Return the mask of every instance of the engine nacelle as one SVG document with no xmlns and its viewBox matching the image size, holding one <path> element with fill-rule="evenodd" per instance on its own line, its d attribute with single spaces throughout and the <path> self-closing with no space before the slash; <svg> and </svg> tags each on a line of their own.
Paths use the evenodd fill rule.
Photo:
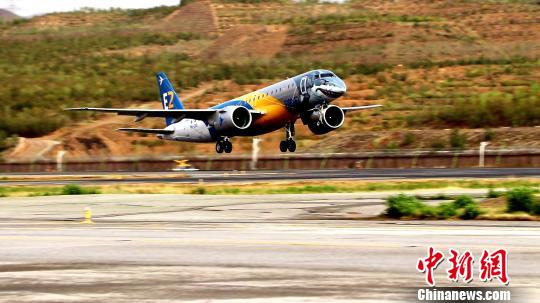
<svg viewBox="0 0 540 303">
<path fill-rule="evenodd" d="M 220 131 L 239 130 L 247 129 L 251 125 L 252 119 L 251 114 L 248 109 L 242 106 L 229 106 L 222 109 L 215 113 L 211 122 L 216 130 Z"/>
<path fill-rule="evenodd" d="M 307 118 L 307 123 L 308 127 L 314 134 L 319 135 L 327 133 L 336 129 L 342 126 L 344 122 L 345 116 L 343 110 L 339 107 L 334 105 L 330 105 L 321 109 L 314 110 Z"/>
</svg>

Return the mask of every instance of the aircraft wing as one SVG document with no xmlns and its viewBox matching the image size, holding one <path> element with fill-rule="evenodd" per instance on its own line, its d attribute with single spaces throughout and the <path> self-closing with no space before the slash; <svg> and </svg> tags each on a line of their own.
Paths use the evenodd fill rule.
<svg viewBox="0 0 540 303">
<path fill-rule="evenodd" d="M 363 106 L 347 107 L 343 107 L 341 108 L 345 113 L 353 111 L 369 109 L 380 107 L 382 107 L 382 105 L 365 105 L 367 106 Z"/>
<path fill-rule="evenodd" d="M 118 128 L 117 130 L 121 131 L 134 132 L 149 133 L 156 134 L 160 134 L 169 135 L 174 133 L 174 130 L 166 129 L 158 129 L 140 128 Z"/>
<path fill-rule="evenodd" d="M 185 118 L 200 120 L 204 120 L 217 111 L 216 109 L 172 109 L 168 110 L 158 109 L 126 109 L 104 108 L 98 108 L 84 107 L 82 108 L 69 108 L 65 110 L 74 111 L 91 111 L 112 113 L 116 113 L 120 115 L 136 116 L 140 120 L 147 117 L 169 117 L 174 118 L 178 120 Z"/>
<path fill-rule="evenodd" d="M 99 108 L 84 107 L 80 108 L 71 108 L 65 109 L 71 111 L 92 111 L 114 113 L 120 115 L 137 116 L 136 121 L 139 121 L 147 117 L 169 117 L 174 118 L 179 121 L 185 118 L 199 120 L 207 120 L 213 113 L 224 111 L 224 109 L 171 109 L 167 110 L 159 109 L 126 109 L 104 108 Z M 264 113 L 254 110 L 249 110 L 252 116 L 262 115 Z"/>
</svg>

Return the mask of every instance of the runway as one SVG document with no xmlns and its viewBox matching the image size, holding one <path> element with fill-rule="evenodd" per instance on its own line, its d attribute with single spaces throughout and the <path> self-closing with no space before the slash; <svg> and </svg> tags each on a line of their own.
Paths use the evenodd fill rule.
<svg viewBox="0 0 540 303">
<path fill-rule="evenodd" d="M 417 259 L 426 256 L 428 245 L 447 253 L 449 248 L 469 250 L 478 258 L 483 249 L 507 248 L 509 255 L 510 289 L 521 287 L 537 297 L 540 280 L 536 266 L 540 257 L 540 224 L 536 222 L 424 221 L 362 220 L 382 212 L 384 198 L 390 193 L 374 192 L 370 193 L 337 194 L 214 196 L 186 195 L 113 195 L 0 198 L 0 263 L 0 302 L 272 302 L 401 302 L 414 300 L 414 288 L 425 286 L 424 276 L 415 269 Z M 446 263 L 436 273 L 437 287 L 453 285 L 446 279 Z M 83 208 L 91 206 L 95 224 L 81 224 Z M 469 285 L 480 286 L 501 286 L 494 282 L 485 284 L 476 279 Z M 456 195 L 462 193 L 455 190 L 446 190 L 445 194 Z M 470 195 L 482 195 L 481 190 L 469 190 Z"/>
<path fill-rule="evenodd" d="M 364 180 L 443 178 L 495 178 L 518 177 L 540 177 L 540 168 L 493 168 L 471 169 L 446 169 L 420 168 L 418 169 L 365 169 L 361 170 L 351 169 L 319 170 L 287 170 L 265 171 L 199 171 L 173 172 L 169 171 L 161 172 L 107 172 L 85 173 L 69 172 L 65 173 L 13 174 L 4 174 L 0 185 L 11 185 L 15 184 L 30 185 L 65 184 L 71 183 L 86 184 L 137 183 L 193 183 L 202 181 L 207 182 L 257 182 L 281 180 Z"/>
</svg>

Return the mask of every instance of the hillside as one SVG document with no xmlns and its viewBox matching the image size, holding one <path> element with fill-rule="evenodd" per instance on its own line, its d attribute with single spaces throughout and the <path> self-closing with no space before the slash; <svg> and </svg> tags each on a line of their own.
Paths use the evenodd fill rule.
<svg viewBox="0 0 540 303">
<path fill-rule="evenodd" d="M 6 47 L 0 49 L 0 144 L 5 148 L 16 144 L 17 139 L 1 140 L 14 135 L 35 138 L 26 142 L 50 140 L 59 142 L 46 153 L 65 148 L 71 156 L 144 154 L 211 153 L 214 146 L 163 142 L 152 138 L 114 132 L 118 126 L 134 126 L 129 118 L 61 112 L 62 108 L 73 106 L 128 106 L 159 107 L 153 73 L 162 70 L 169 74 L 187 107 L 198 108 L 218 103 L 269 83 L 314 68 L 329 68 L 346 80 L 350 91 L 337 104 L 352 105 L 380 103 L 385 105 L 383 109 L 350 115 L 344 127 L 331 136 L 313 137 L 302 126 L 298 127 L 299 148 L 312 152 L 333 151 L 354 151 L 359 149 L 450 148 L 450 129 L 460 129 L 464 147 L 475 146 L 487 136 L 493 146 L 516 147 L 540 147 L 540 93 L 540 5 L 532 1 L 390 1 L 350 1 L 345 4 L 214 0 L 210 1 L 192 1 L 180 7 L 160 7 L 142 10 L 83 11 L 51 14 L 17 22 L 0 24 L 0 38 Z M 263 135 L 265 151 L 277 152 L 277 145 L 283 133 Z M 234 149 L 249 150 L 250 140 L 236 139 L 239 143 Z M 142 125 L 161 128 L 163 121 L 148 119 Z"/>
<path fill-rule="evenodd" d="M 20 17 L 10 11 L 5 9 L 1 9 L 0 7 L 0 22 L 2 22 L 11 21 L 19 18 Z"/>
</svg>

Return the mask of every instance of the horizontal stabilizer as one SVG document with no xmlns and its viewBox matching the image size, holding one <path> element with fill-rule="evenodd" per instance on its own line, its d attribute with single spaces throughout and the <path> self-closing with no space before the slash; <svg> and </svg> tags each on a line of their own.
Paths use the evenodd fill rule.
<svg viewBox="0 0 540 303">
<path fill-rule="evenodd" d="M 122 131 L 133 132 L 147 133 L 158 134 L 170 135 L 174 133 L 174 130 L 164 129 L 159 129 L 139 128 L 120 128 L 116 130 Z"/>
</svg>

